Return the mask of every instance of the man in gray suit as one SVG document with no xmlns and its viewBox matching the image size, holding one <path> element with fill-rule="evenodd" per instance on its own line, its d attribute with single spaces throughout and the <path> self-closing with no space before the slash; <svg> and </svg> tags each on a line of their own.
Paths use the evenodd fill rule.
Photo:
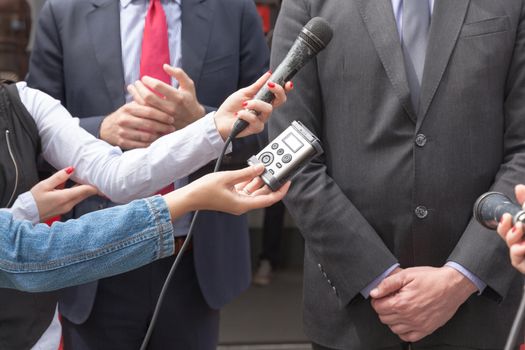
<svg viewBox="0 0 525 350">
<path fill-rule="evenodd" d="M 285 202 L 305 238 L 304 321 L 306 332 L 318 349 L 502 349 L 521 295 L 521 280 L 510 264 L 504 243 L 495 233 L 485 229 L 472 219 L 472 206 L 477 196 L 491 189 L 512 194 L 514 184 L 525 181 L 525 20 L 525 2 L 514 0 L 331 0 L 284 0 L 274 34 L 271 67 L 275 66 L 284 56 L 303 25 L 314 16 L 324 17 L 333 27 L 334 37 L 330 45 L 297 75 L 294 93 L 270 121 L 270 136 L 274 136 L 297 118 L 321 138 L 326 154 L 313 162 L 296 178 Z"/>
<path fill-rule="evenodd" d="M 146 106 L 147 112 L 138 115 L 125 86 L 138 80 L 139 55 L 145 17 L 149 2 L 145 0 L 47 0 L 41 12 L 28 78 L 30 86 L 38 88 L 59 99 L 89 132 L 125 149 L 145 146 L 162 134 L 181 127 L 216 107 L 233 91 L 252 82 L 267 70 L 269 54 L 262 31 L 260 20 L 252 0 L 164 0 L 160 1 L 166 14 L 172 64 L 185 70 L 167 70 L 180 84 L 166 96 L 171 103 L 158 104 L 159 100 Z M 150 344 L 152 349 L 165 349 L 167 345 L 182 349 L 215 349 L 218 335 L 219 309 L 248 287 L 250 279 L 249 239 L 246 218 L 211 212 L 203 212 L 196 224 L 192 250 L 185 255 L 171 285 Z M 136 349 L 140 345 L 160 290 L 173 259 L 166 259 L 135 271 L 91 284 L 65 290 L 61 295 L 59 307 L 63 317 L 65 349 Z M 258 139 L 234 141 L 232 156 L 225 160 L 227 169 L 244 163 L 259 147 Z M 108 203 L 99 200 L 86 202 L 75 209 L 75 215 L 105 207 Z M 189 222 L 188 218 L 176 225 L 176 232 L 185 236 Z M 212 170 L 208 166 L 190 177 L 190 181 Z"/>
</svg>

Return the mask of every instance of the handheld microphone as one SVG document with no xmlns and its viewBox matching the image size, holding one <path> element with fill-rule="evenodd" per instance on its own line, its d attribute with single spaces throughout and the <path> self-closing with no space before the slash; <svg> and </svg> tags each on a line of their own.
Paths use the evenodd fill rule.
<svg viewBox="0 0 525 350">
<path fill-rule="evenodd" d="M 497 229 L 498 224 L 504 213 L 509 213 L 513 218 L 513 224 L 520 222 L 525 222 L 525 212 L 519 205 L 515 203 L 504 194 L 497 192 L 487 192 L 479 197 L 474 204 L 473 213 L 474 217 L 480 224 L 489 229 L 493 230 Z"/>
<path fill-rule="evenodd" d="M 288 81 L 312 58 L 325 48 L 332 39 L 333 32 L 329 24 L 322 17 L 314 17 L 303 27 L 297 38 L 284 59 L 275 70 L 268 81 L 283 86 Z M 268 103 L 272 102 L 275 97 L 265 84 L 259 91 L 254 98 Z M 233 126 L 231 134 L 232 139 L 236 136 L 250 124 L 239 118 Z"/>
</svg>

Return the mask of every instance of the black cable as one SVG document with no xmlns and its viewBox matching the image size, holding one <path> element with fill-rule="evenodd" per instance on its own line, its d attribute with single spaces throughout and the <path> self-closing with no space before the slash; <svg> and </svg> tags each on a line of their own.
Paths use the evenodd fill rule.
<svg viewBox="0 0 525 350">
<path fill-rule="evenodd" d="M 504 350 L 513 350 L 517 342 L 519 334 L 521 334 L 522 328 L 523 319 L 525 315 L 525 281 L 524 279 L 523 289 L 523 293 L 521 301 L 517 312 L 514 319 L 513 324 L 506 343 Z"/>
<path fill-rule="evenodd" d="M 167 290 L 171 280 L 188 246 L 193 234 L 193 229 L 199 213 L 198 209 L 195 212 L 190 225 L 188 233 L 180 250 L 167 276 L 156 304 L 152 318 L 148 327 L 147 332 L 140 348 L 140 350 L 146 350 L 157 320 Z M 213 173 L 217 172 L 220 168 L 227 149 L 234 137 L 234 129 L 232 131 L 226 140 L 220 155 L 217 160 L 214 168 Z"/>
</svg>

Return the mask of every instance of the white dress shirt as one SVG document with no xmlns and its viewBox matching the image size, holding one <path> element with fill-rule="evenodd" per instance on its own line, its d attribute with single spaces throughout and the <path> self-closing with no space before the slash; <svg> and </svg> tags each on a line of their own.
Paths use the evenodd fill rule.
<svg viewBox="0 0 525 350">
<path fill-rule="evenodd" d="M 218 157 L 224 145 L 222 138 L 216 129 L 213 112 L 184 128 L 158 139 L 147 148 L 136 149 L 124 152 L 120 149 L 96 138 L 79 126 L 79 120 L 72 117 L 59 101 L 40 91 L 28 87 L 24 81 L 16 84 L 23 103 L 36 122 L 41 140 L 43 158 L 58 170 L 72 165 L 75 169 L 72 178 L 75 182 L 94 185 L 110 199 L 119 203 L 125 203 L 137 198 L 149 196 L 170 183 L 172 179 L 181 178 L 187 176 L 209 162 Z M 28 219 L 35 223 L 39 221 L 38 211 L 30 193 L 25 193 L 16 201 L 11 210 L 17 219 Z"/>
</svg>

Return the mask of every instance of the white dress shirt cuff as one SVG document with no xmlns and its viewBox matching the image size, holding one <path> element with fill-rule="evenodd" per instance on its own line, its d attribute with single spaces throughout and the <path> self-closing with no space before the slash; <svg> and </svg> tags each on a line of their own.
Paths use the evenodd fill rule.
<svg viewBox="0 0 525 350">
<path fill-rule="evenodd" d="M 219 155 L 222 150 L 224 146 L 225 142 L 217 129 L 214 117 L 216 112 L 212 111 L 196 122 L 196 123 L 200 122 L 204 122 L 204 130 L 206 130 L 206 134 L 209 141 L 213 148 L 217 150 L 217 155 Z M 226 152 L 226 154 L 232 152 L 232 144 L 230 143 Z"/>
<path fill-rule="evenodd" d="M 37 206 L 33 196 L 29 190 L 27 192 L 20 194 L 16 200 L 11 208 L 7 209 L 2 209 L 10 212 L 14 219 L 21 220 L 28 220 L 35 224 L 40 223 L 40 218 Z"/>
</svg>

